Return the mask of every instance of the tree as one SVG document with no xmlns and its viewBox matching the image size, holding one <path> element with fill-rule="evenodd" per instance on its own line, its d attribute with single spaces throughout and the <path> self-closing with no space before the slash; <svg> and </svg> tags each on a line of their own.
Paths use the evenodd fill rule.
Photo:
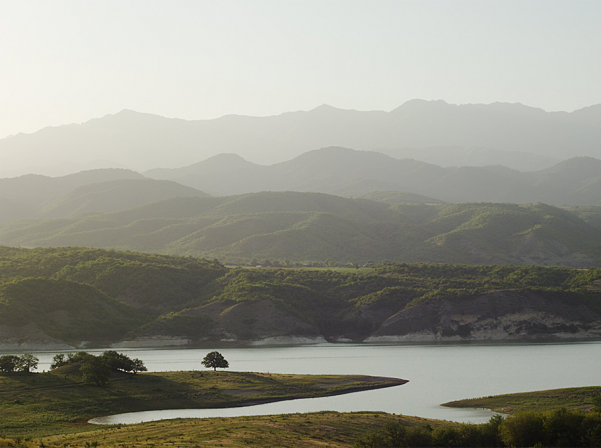
<svg viewBox="0 0 601 448">
<path fill-rule="evenodd" d="M 203 365 L 208 368 L 213 368 L 215 372 L 217 368 L 229 368 L 229 363 L 225 359 L 222 354 L 216 351 L 214 351 L 207 354 L 204 358 L 202 362 Z"/>
<path fill-rule="evenodd" d="M 22 355 L 19 359 L 19 371 L 30 373 L 32 370 L 37 370 L 38 366 L 39 359 L 30 353 L 27 353 Z"/>
<path fill-rule="evenodd" d="M 143 362 L 139 359 L 132 359 L 122 353 L 119 353 L 115 351 L 105 351 L 101 356 L 101 357 L 113 371 L 119 371 L 128 373 L 131 372 L 136 373 L 139 371 L 147 371 L 146 367 L 145 367 Z"/>
<path fill-rule="evenodd" d="M 18 369 L 20 360 L 18 356 L 12 355 L 5 355 L 0 357 L 0 371 L 6 373 L 10 373 L 14 372 Z"/>
<path fill-rule="evenodd" d="M 84 383 L 99 386 L 105 385 L 109 380 L 111 373 L 111 368 L 102 357 L 91 356 L 83 362 L 80 368 L 82 375 L 82 379 Z"/>
<path fill-rule="evenodd" d="M 39 359 L 30 353 L 26 353 L 21 356 L 11 355 L 5 355 L 0 357 L 0 371 L 7 373 L 20 372 L 24 372 L 28 373 L 33 370 L 37 369 L 38 365 Z"/>
<path fill-rule="evenodd" d="M 148 370 L 144 364 L 143 361 L 137 358 L 133 359 L 133 373 L 135 374 L 138 372 L 144 372 Z"/>
<path fill-rule="evenodd" d="M 112 350 L 110 351 L 106 351 L 100 356 L 110 368 L 113 372 L 114 371 L 130 372 L 134 370 L 134 363 L 132 359 L 125 355 Z"/>
<path fill-rule="evenodd" d="M 66 354 L 56 354 L 53 358 L 50 366 L 50 370 L 53 370 L 57 368 L 65 365 L 68 364 L 68 361 L 65 355 Z"/>
</svg>

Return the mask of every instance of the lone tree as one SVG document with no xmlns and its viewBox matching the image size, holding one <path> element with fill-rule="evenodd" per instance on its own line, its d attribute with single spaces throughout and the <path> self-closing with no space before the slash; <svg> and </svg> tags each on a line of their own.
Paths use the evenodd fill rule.
<svg viewBox="0 0 601 448">
<path fill-rule="evenodd" d="M 216 351 L 214 351 L 207 354 L 204 358 L 202 362 L 203 365 L 208 368 L 213 368 L 215 372 L 217 368 L 229 368 L 229 362 L 224 358 L 222 354 Z"/>
<path fill-rule="evenodd" d="M 29 373 L 33 370 L 37 370 L 38 366 L 39 359 L 30 353 L 26 353 L 21 356 L 19 360 L 19 370 L 23 372 Z"/>
</svg>

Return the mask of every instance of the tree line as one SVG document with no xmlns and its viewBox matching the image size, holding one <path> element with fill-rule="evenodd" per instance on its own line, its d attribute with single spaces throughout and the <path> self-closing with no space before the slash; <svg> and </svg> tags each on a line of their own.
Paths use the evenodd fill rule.
<svg viewBox="0 0 601 448">
<path fill-rule="evenodd" d="M 355 448 L 437 447 L 597 447 L 601 446 L 601 397 L 596 397 L 594 409 L 588 413 L 577 410 L 560 409 L 548 412 L 539 412 L 527 411 L 517 412 L 505 418 L 499 415 L 493 416 L 486 424 L 461 424 L 433 429 L 430 425 L 408 427 L 399 422 L 388 422 L 382 430 L 368 434 L 357 440 L 354 445 Z"/>
</svg>

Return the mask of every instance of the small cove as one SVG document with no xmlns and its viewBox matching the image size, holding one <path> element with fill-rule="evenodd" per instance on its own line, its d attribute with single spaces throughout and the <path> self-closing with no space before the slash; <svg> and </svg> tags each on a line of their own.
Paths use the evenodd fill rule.
<svg viewBox="0 0 601 448">
<path fill-rule="evenodd" d="M 588 342 L 487 344 L 482 343 L 386 345 L 338 344 L 327 344 L 311 346 L 280 347 L 226 348 L 218 349 L 228 359 L 232 370 L 281 373 L 320 374 L 364 374 L 408 379 L 409 383 L 401 386 L 329 397 L 285 401 L 238 408 L 193 410 L 169 410 L 124 414 L 110 421 L 93 419 L 98 423 L 130 423 L 167 418 L 194 417 L 198 418 L 273 414 L 332 410 L 342 412 L 368 410 L 475 423 L 487 421 L 493 413 L 485 410 L 442 408 L 441 403 L 458 399 L 534 390 L 582 386 L 599 385 L 599 365 L 601 357 L 601 341 Z M 178 349 L 152 349 L 120 350 L 129 356 L 143 359 L 150 371 L 187 370 L 201 370 L 200 360 L 210 349 Z M 47 369 L 54 352 L 35 353 L 40 359 L 40 369 Z"/>
</svg>

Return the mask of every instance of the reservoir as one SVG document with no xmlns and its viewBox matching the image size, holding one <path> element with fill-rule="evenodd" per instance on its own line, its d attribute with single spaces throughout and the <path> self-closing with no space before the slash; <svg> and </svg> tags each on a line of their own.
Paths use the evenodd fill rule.
<svg viewBox="0 0 601 448">
<path fill-rule="evenodd" d="M 326 344 L 309 346 L 277 347 L 223 348 L 218 349 L 230 363 L 230 370 L 280 373 L 319 374 L 360 374 L 395 377 L 410 380 L 406 385 L 331 397 L 294 400 L 241 408 L 221 409 L 153 411 L 106 417 L 95 419 L 94 423 L 133 423 L 158 419 L 184 417 L 217 417 L 335 410 L 342 412 L 366 410 L 475 423 L 487 421 L 493 413 L 485 410 L 456 409 L 441 407 L 441 403 L 461 399 L 508 393 L 571 387 L 601 385 L 601 341 L 560 343 L 457 343 L 390 345 L 344 344 Z M 210 349 L 124 349 L 118 350 L 131 357 L 143 359 L 149 371 L 202 370 L 201 360 Z M 48 369 L 52 357 L 56 352 L 39 352 L 40 370 Z"/>
</svg>

